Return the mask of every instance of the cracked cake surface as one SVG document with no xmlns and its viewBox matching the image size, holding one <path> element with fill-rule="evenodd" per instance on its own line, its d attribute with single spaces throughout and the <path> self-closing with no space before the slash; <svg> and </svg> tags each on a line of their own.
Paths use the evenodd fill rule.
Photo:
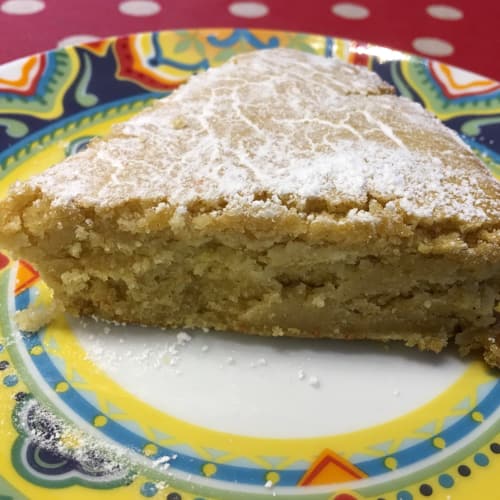
<svg viewBox="0 0 500 500">
<path fill-rule="evenodd" d="M 261 334 L 352 338 L 395 339 L 438 351 L 453 337 L 464 352 L 481 347 L 489 364 L 499 365 L 498 312 L 500 273 L 500 186 L 461 139 L 415 102 L 394 95 L 392 88 L 370 71 L 341 62 L 288 49 L 273 49 L 238 55 L 224 65 L 195 76 L 169 96 L 124 123 L 115 125 L 108 137 L 94 140 L 85 150 L 25 182 L 15 184 L 0 205 L 0 245 L 33 262 L 69 312 L 160 326 L 199 326 Z"/>
</svg>

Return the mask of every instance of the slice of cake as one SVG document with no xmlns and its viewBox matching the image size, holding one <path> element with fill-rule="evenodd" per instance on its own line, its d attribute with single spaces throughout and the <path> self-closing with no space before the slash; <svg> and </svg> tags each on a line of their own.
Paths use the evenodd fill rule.
<svg viewBox="0 0 500 500">
<path fill-rule="evenodd" d="M 333 60 L 285 49 L 259 51 L 235 57 L 221 67 L 193 77 L 187 84 L 124 124 L 116 125 L 107 138 L 93 141 L 89 148 L 26 182 L 15 184 L 0 206 L 0 246 L 33 263 L 69 313 L 156 326 L 204 327 L 263 335 L 281 335 L 351 339 L 402 340 L 407 344 L 438 351 L 454 338 L 464 353 L 480 347 L 489 365 L 500 366 L 498 307 L 500 288 L 500 186 L 461 139 L 416 103 L 392 94 L 392 89 L 370 71 Z"/>
</svg>

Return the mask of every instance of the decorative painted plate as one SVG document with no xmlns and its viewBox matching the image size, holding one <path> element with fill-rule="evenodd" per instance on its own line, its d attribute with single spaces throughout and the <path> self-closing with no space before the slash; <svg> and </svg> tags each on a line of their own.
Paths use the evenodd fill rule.
<svg viewBox="0 0 500 500">
<path fill-rule="evenodd" d="M 145 497 L 171 500 L 248 499 L 268 498 L 334 500 L 373 499 L 385 500 L 498 498 L 498 473 L 500 465 L 500 379 L 476 359 L 461 360 L 452 350 L 437 356 L 395 346 L 385 347 L 380 344 L 250 338 L 223 333 L 166 331 L 107 325 L 91 319 L 78 321 L 62 317 L 32 336 L 16 329 L 14 311 L 50 300 L 50 294 L 29 262 L 15 262 L 0 253 L 0 490 L 1 498 L 58 499 L 139 499 Z M 84 147 L 92 136 L 105 134 L 111 124 L 124 120 L 157 98 L 168 93 L 193 73 L 221 63 L 235 53 L 281 45 L 343 59 L 370 67 L 397 88 L 399 93 L 421 103 L 462 136 L 498 177 L 500 170 L 500 83 L 449 66 L 378 47 L 322 36 L 270 31 L 218 29 L 137 34 L 31 56 L 0 67 L 0 197 L 14 180 L 26 178 Z"/>
</svg>

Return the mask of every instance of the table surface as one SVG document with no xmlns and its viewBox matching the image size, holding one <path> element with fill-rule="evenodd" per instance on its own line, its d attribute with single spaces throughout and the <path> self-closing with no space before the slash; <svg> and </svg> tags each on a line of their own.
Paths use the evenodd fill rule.
<svg viewBox="0 0 500 500">
<path fill-rule="evenodd" d="M 253 27 L 310 32 L 360 40 L 430 57 L 500 80 L 498 21 L 500 17 L 500 1 L 496 0 L 412 0 L 363 0 L 359 2 L 346 2 L 330 0 L 264 0 L 256 2 L 236 2 L 228 0 L 0 0 L 0 63 L 56 47 L 98 39 L 106 36 L 153 30 L 205 27 Z"/>
</svg>

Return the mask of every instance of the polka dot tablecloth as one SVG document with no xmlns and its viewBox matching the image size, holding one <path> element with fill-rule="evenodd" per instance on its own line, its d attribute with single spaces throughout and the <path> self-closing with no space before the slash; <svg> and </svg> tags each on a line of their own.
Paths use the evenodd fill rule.
<svg viewBox="0 0 500 500">
<path fill-rule="evenodd" d="M 266 0 L 251 2 L 224 0 L 63 0 L 0 0 L 0 63 L 33 53 L 64 45 L 73 44 L 113 35 L 164 29 L 207 27 L 252 27 L 311 32 L 356 39 L 432 57 L 500 80 L 498 23 L 500 18 L 500 2 L 496 0 L 447 0 L 439 1 L 365 0 L 353 2 L 326 0 L 305 1 L 301 0 Z"/>
</svg>

